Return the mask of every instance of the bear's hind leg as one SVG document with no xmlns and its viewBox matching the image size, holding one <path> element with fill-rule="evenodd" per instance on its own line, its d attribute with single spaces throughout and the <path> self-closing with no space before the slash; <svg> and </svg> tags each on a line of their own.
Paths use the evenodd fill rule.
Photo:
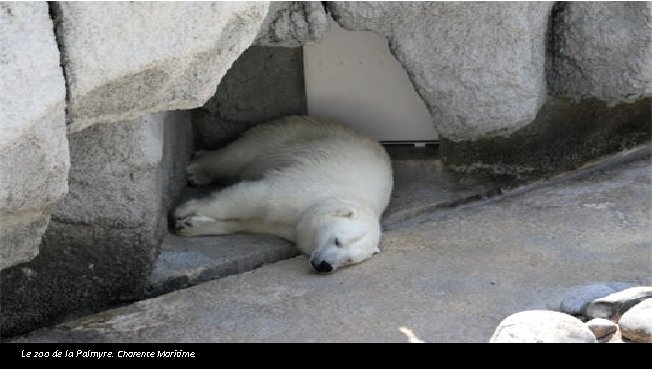
<svg viewBox="0 0 652 369">
<path fill-rule="evenodd" d="M 207 185 L 219 179 L 226 179 L 231 180 L 237 177 L 238 173 L 242 168 L 236 160 L 229 160 L 227 150 L 222 149 L 214 151 L 198 151 L 194 153 L 194 157 L 186 168 L 186 173 L 189 184 L 196 186 L 200 186 Z"/>
<path fill-rule="evenodd" d="M 241 177 L 243 170 L 259 159 L 260 155 L 266 151 L 279 146 L 286 139 L 279 138 L 273 139 L 267 135 L 254 134 L 252 135 L 247 135 L 240 139 L 235 141 L 221 149 L 213 151 L 196 151 L 193 159 L 186 169 L 187 177 L 190 184 L 199 186 L 209 184 L 219 179 L 230 181 L 235 181 L 245 179 Z"/>
</svg>

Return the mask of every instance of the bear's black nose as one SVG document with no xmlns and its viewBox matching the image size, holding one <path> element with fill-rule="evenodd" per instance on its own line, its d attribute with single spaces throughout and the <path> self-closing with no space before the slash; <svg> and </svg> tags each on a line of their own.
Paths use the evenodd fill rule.
<svg viewBox="0 0 652 369">
<path fill-rule="evenodd" d="M 315 261 L 311 261 L 311 264 L 316 271 L 320 273 L 327 273 L 332 271 L 333 270 L 332 265 L 325 261 L 321 261 L 318 265 Z"/>
</svg>

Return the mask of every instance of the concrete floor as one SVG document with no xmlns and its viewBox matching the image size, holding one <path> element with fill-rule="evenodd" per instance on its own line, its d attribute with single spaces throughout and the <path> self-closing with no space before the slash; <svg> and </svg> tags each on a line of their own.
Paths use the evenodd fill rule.
<svg viewBox="0 0 652 369">
<path fill-rule="evenodd" d="M 212 281 L 38 331 L 17 340 L 23 342 L 301 342 L 407 342 L 411 334 L 426 342 L 487 342 L 498 322 L 513 312 L 530 309 L 557 309 L 563 295 L 572 287 L 589 283 L 615 281 L 652 284 L 652 164 L 649 157 L 608 165 L 484 201 L 426 212 L 384 233 L 380 253 L 367 262 L 340 270 L 332 275 L 314 275 L 305 256 L 268 265 L 246 273 Z"/>
</svg>

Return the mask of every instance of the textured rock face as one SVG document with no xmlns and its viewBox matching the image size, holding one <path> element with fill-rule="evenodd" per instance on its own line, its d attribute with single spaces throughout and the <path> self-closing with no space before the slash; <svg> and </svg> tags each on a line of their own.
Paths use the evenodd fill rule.
<svg viewBox="0 0 652 369">
<path fill-rule="evenodd" d="M 185 182 L 185 165 L 190 155 L 192 135 L 188 112 L 146 115 L 132 121 L 96 126 L 70 136 L 72 164 L 70 175 L 70 192 L 54 211 L 39 254 L 32 262 L 4 270 L 2 274 L 2 335 L 20 333 L 80 309 L 93 310 L 112 302 L 136 298 L 142 294 L 156 256 L 158 247 L 166 229 L 166 215 L 170 200 Z"/>
<path fill-rule="evenodd" d="M 625 313 L 620 320 L 619 323 L 623 333 L 623 336 L 636 342 L 647 343 L 652 343 L 652 298 L 643 301 L 636 305 Z"/>
<path fill-rule="evenodd" d="M 594 97 L 614 105 L 620 102 L 631 102 L 646 96 L 652 96 L 652 2 L 570 2 L 558 4 L 554 11 L 551 51 L 552 62 L 549 78 L 552 94 L 565 97 L 581 98 Z"/>
<path fill-rule="evenodd" d="M 456 141 L 511 133 L 532 121 L 546 96 L 545 65 L 545 37 L 551 3 L 464 3 L 408 2 L 386 3 L 364 2 L 336 2 L 328 4 L 335 20 L 348 30 L 373 30 L 388 38 L 391 50 L 407 70 L 416 89 L 430 110 L 434 125 L 442 137 Z"/>
<path fill-rule="evenodd" d="M 591 330 L 578 319 L 566 314 L 550 311 L 524 311 L 512 315 L 503 320 L 496 329 L 490 341 L 492 343 L 596 343 L 596 339 Z"/>
<path fill-rule="evenodd" d="M 297 2 L 279 1 L 270 3 L 268 14 L 264 21 L 256 40 L 255 44 L 261 46 L 299 47 L 305 44 L 310 44 L 320 42 L 323 40 L 329 28 L 328 17 L 324 8 L 320 2 Z"/>
<path fill-rule="evenodd" d="M 599 298 L 592 301 L 586 306 L 586 315 L 593 318 L 600 318 L 616 320 L 623 315 L 623 313 L 633 306 L 646 299 L 652 298 L 652 287 L 641 286 L 639 287 L 634 287 Z"/>
<path fill-rule="evenodd" d="M 61 45 L 69 95 L 68 116 L 68 131 L 75 132 L 97 123 L 133 119 L 145 113 L 167 110 L 196 108 L 210 98 L 220 80 L 236 58 L 253 42 L 267 13 L 267 2 L 165 2 L 136 3 L 132 2 L 76 3 L 60 2 L 55 5 L 57 39 Z"/>
<path fill-rule="evenodd" d="M 253 124 L 268 121 L 286 115 L 297 115 L 306 114 L 307 107 L 304 83 L 302 52 L 301 48 L 267 47 L 252 46 L 241 55 L 221 81 L 214 96 L 201 108 L 194 111 L 193 121 L 198 149 L 215 149 L 234 139 Z"/>
<path fill-rule="evenodd" d="M 560 311 L 572 315 L 586 315 L 586 308 L 593 300 L 604 297 L 613 293 L 632 287 L 630 284 L 622 283 L 613 283 L 609 284 L 603 283 L 596 283 L 586 285 L 578 286 L 571 288 L 563 299 L 560 305 Z"/>
<path fill-rule="evenodd" d="M 48 223 L 50 210 L 68 191 L 67 180 L 69 165 L 68 143 L 65 132 L 65 85 L 62 71 L 59 65 L 59 57 L 46 2 L 25 3 L 3 2 L 0 6 L 0 256 L 0 269 L 30 260 L 37 255 L 39 243 Z"/>
<path fill-rule="evenodd" d="M 619 152 L 626 148 L 646 144 L 652 137 L 652 132 L 649 127 L 652 120 L 652 98 L 645 98 L 630 104 L 622 104 L 609 108 L 605 102 L 594 99 L 585 100 L 578 104 L 567 98 L 553 98 L 542 107 L 534 122 L 514 133 L 509 137 L 499 137 L 463 142 L 441 141 L 440 152 L 448 170 L 489 177 L 492 181 L 502 183 L 506 187 L 540 178 L 545 178 L 561 172 L 581 167 L 584 163 L 595 158 Z"/>
</svg>

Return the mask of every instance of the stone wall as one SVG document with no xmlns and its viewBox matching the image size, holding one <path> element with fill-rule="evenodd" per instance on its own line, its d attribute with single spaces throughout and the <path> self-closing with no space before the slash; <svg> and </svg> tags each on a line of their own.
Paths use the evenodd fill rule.
<svg viewBox="0 0 652 369">
<path fill-rule="evenodd" d="M 567 98 L 557 98 L 551 97 L 541 109 L 532 123 L 506 137 L 494 137 L 462 142 L 443 139 L 440 146 L 440 153 L 443 162 L 449 170 L 472 175 L 491 183 L 507 188 L 531 181 L 549 177 L 562 171 L 572 170 L 595 158 L 624 150 L 650 141 L 652 132 L 652 98 L 643 98 L 631 103 L 624 103 L 613 106 L 597 99 L 588 99 L 577 102 Z"/>
<path fill-rule="evenodd" d="M 69 180 L 70 191 L 52 214 L 52 219 L 43 239 L 40 253 L 34 260 L 2 271 L 1 324 L 3 336 L 19 333 L 75 311 L 84 312 L 93 311 L 107 304 L 133 299 L 142 295 L 146 280 L 152 269 L 162 237 L 167 230 L 167 208 L 185 184 L 185 169 L 192 147 L 192 133 L 189 112 L 175 112 L 146 115 L 131 121 L 97 125 L 69 136 L 72 162 Z"/>
<path fill-rule="evenodd" d="M 61 2 L 19 3 L 4 2 L 0 6 L 0 57 L 3 67 L 0 73 L 0 168 L 2 175 L 0 188 L 0 269 L 28 260 L 37 255 L 40 239 L 48 224 L 51 209 L 66 194 L 69 163 L 67 133 L 78 132 L 97 123 L 113 123 L 136 118 L 144 114 L 173 109 L 188 109 L 202 106 L 213 94 L 218 83 L 236 58 L 254 42 L 268 13 L 268 2 L 186 3 L 75 3 Z"/>
<path fill-rule="evenodd" d="M 487 180 L 513 185 L 548 176 L 561 171 L 574 169 L 589 160 L 648 142 L 652 137 L 652 2 L 559 2 L 554 5 L 548 22 L 546 64 L 548 97 L 535 118 L 525 126 L 504 137 L 476 137 L 460 142 L 444 139 L 440 151 L 449 169 L 486 176 Z"/>
</svg>

